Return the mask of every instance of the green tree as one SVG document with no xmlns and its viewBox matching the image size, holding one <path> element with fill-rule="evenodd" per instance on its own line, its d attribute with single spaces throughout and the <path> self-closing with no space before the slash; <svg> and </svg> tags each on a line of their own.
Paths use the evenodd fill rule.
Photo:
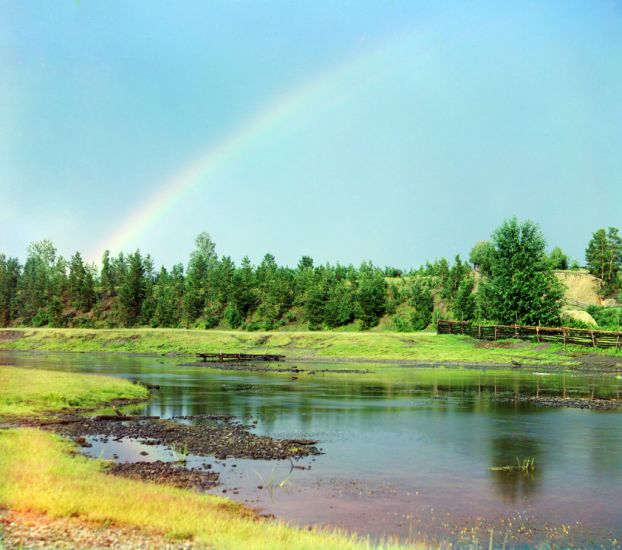
<svg viewBox="0 0 622 550">
<path fill-rule="evenodd" d="M 605 229 L 598 229 L 592 236 L 592 237 L 588 244 L 586 251 L 586 257 L 587 267 L 591 274 L 592 274 L 604 281 L 608 270 L 609 260 L 609 248 Z"/>
<path fill-rule="evenodd" d="M 325 279 L 320 271 L 318 271 L 314 281 L 307 291 L 304 307 L 305 313 L 305 318 L 308 324 L 309 330 L 317 330 L 321 329 L 325 319 L 325 310 L 328 297 L 327 289 L 325 284 Z"/>
<path fill-rule="evenodd" d="M 326 325 L 331 328 L 335 328 L 341 326 L 351 323 L 355 319 L 354 297 L 352 291 L 352 286 L 349 281 L 344 280 L 334 279 L 328 290 L 324 311 Z"/>
<path fill-rule="evenodd" d="M 203 232 L 197 236 L 195 243 L 195 249 L 191 255 L 188 266 L 186 280 L 186 289 L 185 302 L 186 316 L 190 324 L 194 323 L 204 312 L 209 300 L 209 281 L 211 271 L 216 267 L 218 259 L 215 249 L 215 244 L 207 232 Z"/>
<path fill-rule="evenodd" d="M 494 245 L 489 241 L 480 241 L 475 244 L 470 253 L 469 259 L 474 268 L 479 271 L 482 275 L 488 275 L 491 273 L 494 251 Z"/>
<path fill-rule="evenodd" d="M 119 294 L 122 316 L 125 326 L 134 326 L 141 320 L 142 307 L 146 294 L 145 266 L 140 252 L 138 249 L 135 253 L 128 256 L 128 269 L 120 288 Z"/>
<path fill-rule="evenodd" d="M 69 264 L 68 292 L 71 305 L 79 311 L 84 312 L 88 312 L 93 306 L 95 302 L 95 296 L 94 281 L 92 271 L 85 265 L 79 252 L 76 252 L 72 257 Z"/>
<path fill-rule="evenodd" d="M 385 313 L 386 307 L 386 299 L 387 285 L 383 272 L 375 267 L 370 263 L 363 263 L 359 271 L 357 298 L 358 305 L 357 312 L 357 316 L 362 322 L 363 329 L 367 329 L 377 325 L 381 316 Z"/>
<path fill-rule="evenodd" d="M 617 228 L 611 227 L 607 231 L 600 229 L 593 234 L 586 250 L 586 258 L 588 270 L 602 281 L 602 294 L 606 296 L 615 295 L 620 288 L 620 273 L 622 270 L 622 239 Z"/>
<path fill-rule="evenodd" d="M 414 330 L 423 330 L 430 324 L 434 307 L 434 303 L 432 293 L 427 280 L 421 277 L 414 279 L 411 290 L 412 296 L 412 304 L 415 309 L 411 317 L 411 325 Z"/>
<path fill-rule="evenodd" d="M 21 274 L 21 267 L 17 258 L 7 258 L 4 254 L 0 254 L 0 326 L 7 327 L 17 316 L 18 305 L 17 298 L 19 282 Z"/>
<path fill-rule="evenodd" d="M 116 291 L 115 287 L 116 283 L 114 275 L 114 270 L 111 261 L 109 250 L 105 250 L 102 257 L 102 265 L 100 273 L 100 279 L 101 293 L 106 296 L 113 296 Z"/>
<path fill-rule="evenodd" d="M 459 320 L 471 321 L 474 318 L 476 309 L 476 303 L 474 291 L 475 282 L 473 277 L 467 277 L 461 281 L 458 289 L 453 309 L 455 317 Z"/>
<path fill-rule="evenodd" d="M 458 290 L 462 281 L 467 275 L 470 272 L 467 264 L 462 262 L 460 255 L 456 255 L 453 266 L 450 268 L 448 278 L 446 284 L 446 296 L 452 303 L 455 301 Z"/>
<path fill-rule="evenodd" d="M 530 221 L 520 222 L 514 217 L 503 223 L 492 235 L 493 250 L 490 275 L 483 279 L 479 288 L 482 310 L 486 318 L 508 324 L 512 323 L 535 325 L 539 323 L 546 325 L 559 324 L 563 292 L 562 284 L 556 279 L 545 251 L 546 244 L 544 238 L 537 225 Z"/>
<path fill-rule="evenodd" d="M 57 256 L 57 251 L 50 240 L 42 240 L 30 244 L 28 250 L 28 256 L 19 282 L 18 295 L 20 313 L 26 324 L 31 324 L 35 326 L 40 326 L 48 323 L 51 314 L 52 298 L 56 296 L 59 298 L 64 286 L 64 261 Z M 55 309 L 58 304 L 54 304 Z"/>
<path fill-rule="evenodd" d="M 256 274 L 249 259 L 246 255 L 242 260 L 239 269 L 237 269 L 234 275 L 233 302 L 236 308 L 245 321 L 254 311 L 259 303 L 259 299 L 257 294 L 256 279 Z"/>
<path fill-rule="evenodd" d="M 549 256 L 549 260 L 551 265 L 551 268 L 555 270 L 565 270 L 569 269 L 569 260 L 568 256 L 564 253 L 560 247 L 555 247 L 551 252 Z"/>
<path fill-rule="evenodd" d="M 166 268 L 162 267 L 155 280 L 152 291 L 154 307 L 150 325 L 158 327 L 178 327 L 181 321 L 183 309 L 183 296 L 184 288 L 183 266 L 180 264 L 176 264 L 169 273 Z"/>
<path fill-rule="evenodd" d="M 233 330 L 241 326 L 243 322 L 243 318 L 236 305 L 233 301 L 232 303 L 228 303 L 224 311 L 223 318 L 229 325 Z"/>
</svg>

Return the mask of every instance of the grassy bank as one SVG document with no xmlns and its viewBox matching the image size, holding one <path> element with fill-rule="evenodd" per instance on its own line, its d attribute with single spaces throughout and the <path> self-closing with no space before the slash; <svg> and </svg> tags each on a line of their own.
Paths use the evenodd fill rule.
<svg viewBox="0 0 622 550">
<path fill-rule="evenodd" d="M 504 342 L 486 343 L 455 335 L 437 335 L 433 333 L 335 332 L 252 332 L 207 330 L 163 329 L 14 329 L 0 332 L 0 349 L 89 352 L 170 353 L 192 354 L 202 352 L 279 353 L 293 359 L 354 359 L 511 364 L 512 360 L 527 364 L 547 363 L 566 364 L 573 360 L 559 345 L 542 345 L 524 342 Z"/>
<path fill-rule="evenodd" d="M 148 397 L 148 389 L 124 380 L 95 375 L 73 374 L 60 372 L 0 366 L 0 417 L 34 415 L 41 412 L 69 407 L 91 408 L 115 399 L 144 399 Z"/>
<path fill-rule="evenodd" d="M 344 534 L 296 529 L 279 522 L 258 520 L 250 509 L 223 498 L 160 485 L 111 476 L 103 472 L 104 461 L 90 459 L 74 453 L 74 445 L 56 435 L 33 428 L 0 429 L 0 508 L 44 514 L 50 517 L 70 517 L 98 524 L 136 527 L 147 532 L 162 534 L 172 539 L 192 539 L 211 548 L 228 549 L 314 549 L 319 548 L 353 550 L 370 549 L 372 545 Z M 68 407 L 91 407 L 116 398 L 139 398 L 148 396 L 145 389 L 126 381 L 104 376 L 75 374 L 0 366 L 0 419 Z"/>
</svg>

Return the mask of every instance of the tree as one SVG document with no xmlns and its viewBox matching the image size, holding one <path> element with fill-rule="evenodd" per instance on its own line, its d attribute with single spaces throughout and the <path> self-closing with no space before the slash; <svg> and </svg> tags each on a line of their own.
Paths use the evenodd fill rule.
<svg viewBox="0 0 622 550">
<path fill-rule="evenodd" d="M 467 277 L 461 281 L 457 293 L 453 310 L 455 317 L 459 320 L 471 321 L 475 315 L 476 303 L 475 296 L 473 292 L 475 283 L 473 277 Z"/>
<path fill-rule="evenodd" d="M 324 284 L 325 280 L 322 273 L 318 271 L 315 280 L 308 290 L 304 306 L 305 316 L 310 330 L 319 330 L 324 322 L 326 305 L 328 298 L 327 288 Z"/>
<path fill-rule="evenodd" d="M 493 261 L 494 247 L 490 241 L 480 241 L 475 244 L 470 253 L 469 259 L 475 269 L 479 271 L 483 275 L 489 275 L 491 271 L 492 261 Z"/>
<path fill-rule="evenodd" d="M 422 278 L 418 278 L 414 280 L 412 287 L 412 304 L 415 309 L 411 317 L 411 325 L 414 330 L 424 330 L 431 322 L 434 303 L 432 293 L 426 280 Z"/>
<path fill-rule="evenodd" d="M 334 328 L 345 325 L 353 321 L 355 317 L 354 304 L 351 284 L 347 281 L 343 280 L 333 279 L 328 290 L 324 311 L 326 325 L 330 328 Z"/>
<path fill-rule="evenodd" d="M 569 269 L 569 261 L 568 256 L 564 253 L 560 247 L 556 247 L 550 252 L 549 259 L 550 263 L 553 270 L 565 270 Z"/>
<path fill-rule="evenodd" d="M 115 294 L 115 283 L 114 270 L 111 262 L 109 250 L 105 250 L 102 257 L 102 264 L 100 276 L 101 293 L 108 296 L 111 296 Z"/>
<path fill-rule="evenodd" d="M 462 262 L 460 255 L 456 255 L 454 264 L 449 271 L 449 276 L 446 285 L 446 295 L 452 302 L 455 301 L 458 290 L 462 281 L 469 272 L 467 264 Z"/>
<path fill-rule="evenodd" d="M 17 306 L 18 308 L 17 297 L 18 287 L 21 274 L 21 267 L 17 258 L 7 258 L 4 254 L 0 254 L 0 326 L 7 327 L 17 316 Z"/>
<path fill-rule="evenodd" d="M 561 283 L 556 279 L 545 251 L 546 243 L 538 227 L 532 221 L 520 222 L 514 217 L 503 223 L 492 235 L 493 252 L 491 256 L 490 274 L 482 280 L 479 291 L 483 313 L 489 319 L 508 324 L 540 324 L 549 325 L 559 323 L 563 291 Z"/>
<path fill-rule="evenodd" d="M 68 291 L 71 305 L 81 312 L 87 312 L 92 308 L 95 302 L 95 293 L 93 276 L 90 270 L 83 262 L 80 252 L 76 252 L 72 257 L 69 264 Z"/>
<path fill-rule="evenodd" d="M 363 328 L 367 329 L 377 325 L 380 318 L 385 312 L 386 308 L 386 298 L 387 284 L 382 271 L 376 268 L 370 263 L 363 263 L 359 271 L 358 288 L 357 296 L 358 306 L 357 318 L 361 319 Z"/>
<path fill-rule="evenodd" d="M 50 240 L 42 240 L 30 244 L 28 248 L 28 255 L 19 284 L 18 292 L 20 309 L 19 313 L 23 318 L 26 324 L 31 324 L 35 326 L 40 326 L 48 323 L 51 312 L 52 300 L 54 296 L 59 297 L 64 285 L 64 262 L 61 258 L 57 258 L 57 251 Z M 55 309 L 58 304 L 54 304 Z"/>
<path fill-rule="evenodd" d="M 604 281 L 608 270 L 609 258 L 609 249 L 607 239 L 607 235 L 605 229 L 598 229 L 592 236 L 592 237 L 588 244 L 586 251 L 586 257 L 587 267 L 590 273 Z"/>
<path fill-rule="evenodd" d="M 141 317 L 142 307 L 146 292 L 145 268 L 142 257 L 138 249 L 135 253 L 128 256 L 128 269 L 121 286 L 119 294 L 123 319 L 125 326 L 133 326 L 137 324 Z"/>
<path fill-rule="evenodd" d="M 604 296 L 615 295 L 620 288 L 620 273 L 622 270 L 622 239 L 617 228 L 611 227 L 607 231 L 600 229 L 593 234 L 586 250 L 586 258 L 588 270 L 602 281 L 602 292 Z"/>
<path fill-rule="evenodd" d="M 243 319 L 247 319 L 257 307 L 259 300 L 257 295 L 256 282 L 256 275 L 250 260 L 246 255 L 241 262 L 240 268 L 236 270 L 234 275 L 233 302 Z"/>
<path fill-rule="evenodd" d="M 191 323 L 195 322 L 203 313 L 209 298 L 208 294 L 209 290 L 209 278 L 211 270 L 215 268 L 218 258 L 215 249 L 215 244 L 207 232 L 201 232 L 195 240 L 195 249 L 191 254 L 187 271 L 185 305 L 187 319 Z"/>
</svg>

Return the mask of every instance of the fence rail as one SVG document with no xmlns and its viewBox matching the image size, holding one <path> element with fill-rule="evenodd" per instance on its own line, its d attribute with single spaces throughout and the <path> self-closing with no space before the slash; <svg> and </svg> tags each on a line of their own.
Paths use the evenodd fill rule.
<svg viewBox="0 0 622 550">
<path fill-rule="evenodd" d="M 437 334 L 461 334 L 484 340 L 514 339 L 533 340 L 539 342 L 558 342 L 563 343 L 565 348 L 567 344 L 602 348 L 615 348 L 616 352 L 622 349 L 622 332 L 584 329 L 578 329 L 567 327 L 549 327 L 514 325 L 486 325 L 476 324 L 466 321 L 439 320 L 437 324 Z"/>
</svg>

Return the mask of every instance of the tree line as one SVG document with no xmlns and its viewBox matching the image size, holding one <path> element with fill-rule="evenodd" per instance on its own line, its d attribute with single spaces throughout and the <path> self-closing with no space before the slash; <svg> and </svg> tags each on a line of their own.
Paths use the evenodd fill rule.
<svg viewBox="0 0 622 550">
<path fill-rule="evenodd" d="M 216 327 L 251 330 L 273 330 L 287 325 L 314 330 L 346 327 L 366 330 L 381 323 L 390 329 L 404 331 L 425 329 L 437 316 L 468 320 L 475 319 L 506 323 L 551 325 L 559 323 L 564 289 L 554 275 L 554 269 L 567 269 L 571 263 L 559 247 L 547 254 L 545 240 L 536 224 L 511 218 L 497 229 L 488 241 L 476 243 L 467 262 L 456 256 L 452 262 L 442 258 L 406 272 L 392 267 L 381 268 L 367 261 L 358 266 L 335 264 L 315 265 L 313 258 L 303 256 L 295 268 L 278 265 L 273 255 L 267 253 L 257 266 L 246 257 L 237 265 L 229 256 L 218 257 L 215 244 L 208 233 L 200 233 L 187 263 L 157 269 L 151 256 L 140 251 L 113 256 L 106 250 L 99 266 L 85 262 L 78 251 L 66 261 L 50 241 L 44 240 L 30 244 L 24 265 L 17 259 L 0 254 L 0 326 L 102 327 L 131 327 L 135 326 L 212 328 Z M 597 230 L 588 244 L 586 258 L 588 269 L 603 281 L 602 293 L 613 296 L 621 291 L 622 242 L 615 228 Z"/>
</svg>

